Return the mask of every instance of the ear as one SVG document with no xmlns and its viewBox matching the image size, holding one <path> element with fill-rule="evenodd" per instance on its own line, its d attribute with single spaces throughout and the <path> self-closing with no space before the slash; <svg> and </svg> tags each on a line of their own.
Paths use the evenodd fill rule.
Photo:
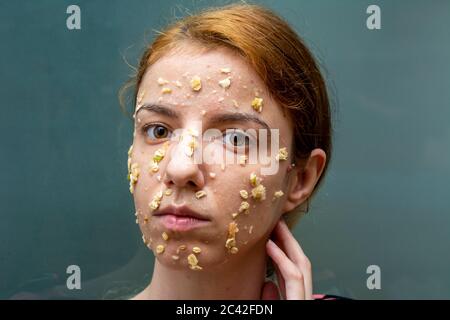
<svg viewBox="0 0 450 320">
<path fill-rule="evenodd" d="M 288 212 L 293 210 L 305 201 L 310 196 L 322 173 L 326 163 L 326 154 L 322 149 L 316 148 L 311 153 L 305 164 L 303 171 L 301 167 L 298 163 L 290 173 L 287 196 L 282 213 Z"/>
</svg>

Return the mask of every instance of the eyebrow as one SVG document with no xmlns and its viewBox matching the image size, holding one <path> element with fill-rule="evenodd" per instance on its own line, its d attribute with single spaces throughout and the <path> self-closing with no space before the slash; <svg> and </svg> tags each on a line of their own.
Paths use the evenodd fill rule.
<svg viewBox="0 0 450 320">
<path fill-rule="evenodd" d="M 269 131 L 271 130 L 270 126 L 266 122 L 255 115 L 248 113 L 244 113 L 241 112 L 237 113 L 216 113 L 208 118 L 212 124 L 218 124 L 226 122 L 252 122 L 260 125 Z M 180 117 L 179 112 L 178 112 L 172 108 L 163 105 L 152 103 L 142 105 L 137 112 L 138 112 L 142 109 L 172 118 L 179 119 Z"/>
<path fill-rule="evenodd" d="M 136 114 L 142 109 L 162 115 L 169 117 L 178 119 L 179 117 L 179 113 L 171 108 L 161 105 L 152 103 L 148 103 L 141 106 L 136 113 Z"/>
<path fill-rule="evenodd" d="M 217 113 L 219 114 L 215 114 L 210 117 L 210 121 L 214 124 L 216 124 L 226 122 L 253 122 L 260 125 L 269 131 L 270 131 L 270 126 L 264 121 L 255 115 L 254 115 L 247 113 Z"/>
</svg>

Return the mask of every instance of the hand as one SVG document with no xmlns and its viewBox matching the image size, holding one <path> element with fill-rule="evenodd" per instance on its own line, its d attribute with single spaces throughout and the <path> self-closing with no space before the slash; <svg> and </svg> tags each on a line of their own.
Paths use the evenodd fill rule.
<svg viewBox="0 0 450 320">
<path fill-rule="evenodd" d="M 312 300 L 312 277 L 311 264 L 309 260 L 305 255 L 299 244 L 287 226 L 283 219 L 280 219 L 275 228 L 272 235 L 273 241 L 269 239 L 266 245 L 267 254 L 272 258 L 278 282 L 283 300 Z M 280 300 L 277 285 L 271 281 L 265 283 L 262 292 L 262 300 Z"/>
</svg>

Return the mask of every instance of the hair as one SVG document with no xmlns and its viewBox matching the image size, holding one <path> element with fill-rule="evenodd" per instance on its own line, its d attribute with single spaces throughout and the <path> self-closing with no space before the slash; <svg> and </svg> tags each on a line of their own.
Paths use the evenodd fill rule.
<svg viewBox="0 0 450 320">
<path fill-rule="evenodd" d="M 119 93 L 121 105 L 125 111 L 124 93 L 129 87 L 134 87 L 133 101 L 135 106 L 137 93 L 142 80 L 148 68 L 161 58 L 187 41 L 197 44 L 206 49 L 225 47 L 237 53 L 250 64 L 265 84 L 272 98 L 288 113 L 293 124 L 293 153 L 289 160 L 302 168 L 314 148 L 321 148 L 326 153 L 327 159 L 322 173 L 312 193 L 305 203 L 285 214 L 284 218 L 291 230 L 305 211 L 302 207 L 306 202 L 308 212 L 310 200 L 321 184 L 331 158 L 332 143 L 331 139 L 332 133 L 330 106 L 326 85 L 318 64 L 310 51 L 302 40 L 287 22 L 268 9 L 254 4 L 239 3 L 216 8 L 211 8 L 175 21 L 158 34 L 155 40 L 145 49 L 135 74 Z"/>
</svg>

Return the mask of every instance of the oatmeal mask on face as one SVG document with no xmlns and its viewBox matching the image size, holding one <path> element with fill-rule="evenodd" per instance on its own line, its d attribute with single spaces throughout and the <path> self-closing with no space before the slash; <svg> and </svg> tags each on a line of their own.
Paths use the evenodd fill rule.
<svg viewBox="0 0 450 320">
<path fill-rule="evenodd" d="M 142 241 L 163 264 L 191 272 L 207 271 L 213 265 L 220 265 L 246 254 L 248 249 L 243 246 L 253 243 L 263 235 L 264 227 L 258 228 L 257 223 L 266 224 L 268 215 L 263 213 L 265 203 L 275 203 L 284 193 L 268 190 L 262 177 L 259 157 L 254 163 L 246 151 L 240 153 L 224 144 L 224 134 L 231 138 L 238 136 L 242 121 L 233 129 L 235 133 L 224 133 L 225 122 L 219 120 L 218 130 L 208 126 L 205 131 L 196 121 L 208 123 L 215 115 L 241 113 L 259 118 L 269 110 L 267 96 L 259 90 L 251 79 L 243 80 L 228 67 L 209 68 L 208 74 L 191 70 L 178 78 L 169 73 L 162 72 L 156 77 L 151 76 L 149 80 L 137 94 L 135 116 L 142 107 L 149 109 L 154 105 L 163 108 L 175 108 L 179 115 L 176 123 L 183 128 L 172 127 L 170 142 L 149 144 L 144 141 L 136 144 L 139 149 L 139 158 L 131 158 L 134 148 L 130 148 L 128 168 L 129 172 L 130 188 L 138 207 L 137 218 L 142 231 Z M 184 204 L 200 213 L 213 212 L 211 221 L 204 227 L 189 231 L 177 231 L 171 228 L 182 220 L 172 214 L 154 215 L 172 205 L 177 206 Z M 172 170 L 171 176 L 175 178 L 185 170 L 196 170 L 205 182 L 200 186 L 169 185 L 168 170 Z M 158 123 L 158 113 L 135 117 L 137 126 L 143 127 L 148 119 Z M 278 146 L 269 152 L 278 164 L 288 156 Z M 188 161 L 199 168 L 180 167 L 176 161 Z M 170 127 L 172 119 L 166 118 L 160 121 Z M 249 139 L 256 142 L 258 135 L 252 135 Z M 217 208 L 210 206 L 214 201 L 218 201 Z"/>
</svg>

